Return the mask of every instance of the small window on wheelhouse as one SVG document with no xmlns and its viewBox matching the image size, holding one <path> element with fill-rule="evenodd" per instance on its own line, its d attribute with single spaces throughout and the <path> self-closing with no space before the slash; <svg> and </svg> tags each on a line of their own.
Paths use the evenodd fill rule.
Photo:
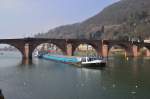
<svg viewBox="0 0 150 99">
<path fill-rule="evenodd" d="M 82 62 L 86 62 L 86 58 L 82 58 Z"/>
</svg>

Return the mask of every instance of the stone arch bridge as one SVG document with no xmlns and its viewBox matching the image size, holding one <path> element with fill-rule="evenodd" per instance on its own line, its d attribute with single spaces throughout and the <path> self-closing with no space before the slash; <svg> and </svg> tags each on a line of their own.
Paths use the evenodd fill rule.
<svg viewBox="0 0 150 99">
<path fill-rule="evenodd" d="M 138 42 L 124 41 L 106 40 L 101 40 L 77 39 L 55 39 L 37 38 L 23 38 L 21 39 L 0 39 L 0 44 L 7 44 L 13 46 L 19 50 L 22 54 L 22 57 L 25 59 L 32 59 L 32 54 L 36 47 L 41 44 L 44 43 L 50 43 L 54 44 L 59 48 L 62 50 L 63 54 L 70 56 L 73 56 L 75 49 L 81 44 L 86 44 L 90 45 L 95 49 L 98 54 L 104 57 L 108 57 L 109 50 L 110 50 L 112 46 L 117 45 L 122 46 L 120 47 L 124 48 L 127 53 L 127 56 L 137 57 L 138 56 L 138 52 L 140 48 L 145 47 L 148 49 L 147 52 L 147 56 L 150 56 L 150 43 Z"/>
</svg>

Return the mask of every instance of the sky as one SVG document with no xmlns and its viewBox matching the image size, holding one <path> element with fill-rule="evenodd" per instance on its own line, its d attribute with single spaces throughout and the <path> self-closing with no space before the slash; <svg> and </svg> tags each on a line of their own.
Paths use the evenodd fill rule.
<svg viewBox="0 0 150 99">
<path fill-rule="evenodd" d="M 34 34 L 47 32 L 49 30 L 55 27 L 62 26 L 60 25 L 72 24 L 77 22 L 81 22 L 93 16 L 101 11 L 107 6 L 115 2 L 120 1 L 118 0 L 0 0 L 0 39 L 9 38 L 17 38 L 30 37 L 34 36 Z"/>
</svg>

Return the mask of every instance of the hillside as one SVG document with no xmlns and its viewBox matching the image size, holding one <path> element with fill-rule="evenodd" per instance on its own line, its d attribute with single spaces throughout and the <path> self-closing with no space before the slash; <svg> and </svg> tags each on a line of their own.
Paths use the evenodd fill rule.
<svg viewBox="0 0 150 99">
<path fill-rule="evenodd" d="M 36 37 L 40 37 L 57 38 L 86 38 L 101 39 L 99 38 L 108 39 L 119 39 L 132 37 L 141 38 L 146 38 L 150 37 L 149 30 L 150 32 L 150 0 L 122 0 L 109 6 L 103 9 L 103 11 L 102 11 L 96 15 L 80 23 L 77 23 L 70 25 L 61 26 L 53 29 L 47 32 L 48 33 L 40 34 L 36 35 Z"/>
</svg>

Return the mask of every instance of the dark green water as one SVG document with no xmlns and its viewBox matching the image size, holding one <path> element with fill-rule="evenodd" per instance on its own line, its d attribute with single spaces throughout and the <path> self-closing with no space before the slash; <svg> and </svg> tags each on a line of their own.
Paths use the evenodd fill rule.
<svg viewBox="0 0 150 99">
<path fill-rule="evenodd" d="M 0 55 L 0 88 L 2 89 L 6 99 L 150 99 L 150 59 L 144 58 L 140 58 L 136 59 L 130 58 L 128 60 L 118 57 L 110 58 L 108 64 L 105 68 L 97 69 L 76 68 L 76 67 L 65 64 L 57 63 L 51 61 L 36 59 L 33 60 L 33 64 L 27 65 L 22 64 L 21 57 L 16 53 L 8 52 L 3 55 Z"/>
</svg>

